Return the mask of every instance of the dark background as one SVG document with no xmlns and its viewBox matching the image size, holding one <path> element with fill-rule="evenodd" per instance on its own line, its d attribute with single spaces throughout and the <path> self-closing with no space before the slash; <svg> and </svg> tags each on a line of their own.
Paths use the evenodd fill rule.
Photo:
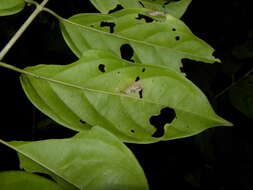
<svg viewBox="0 0 253 190">
<path fill-rule="evenodd" d="M 253 140 L 251 131 L 252 123 L 251 115 L 243 113 L 234 107 L 229 97 L 230 89 L 218 97 L 214 97 L 233 83 L 232 89 L 239 86 L 242 81 L 248 80 L 248 76 L 241 80 L 253 67 L 253 34 L 253 11 L 250 5 L 250 1 L 234 0 L 227 1 L 223 0 L 218 1 L 210 0 L 193 0 L 182 20 L 190 27 L 193 33 L 207 42 L 216 49 L 215 55 L 222 60 L 222 64 L 217 63 L 213 64 L 198 63 L 193 61 L 184 60 L 185 71 L 188 78 L 194 82 L 206 94 L 215 110 L 219 115 L 234 123 L 234 127 L 230 128 L 221 127 L 210 129 L 198 135 L 183 139 L 146 145 L 137 145 L 129 144 L 144 170 L 150 185 L 151 190 L 159 189 L 216 190 L 228 190 L 232 188 L 243 190 L 253 189 Z M 0 138 L 6 140 L 28 140 L 48 138 L 60 138 L 73 135 L 73 132 L 59 126 L 34 108 L 22 92 L 17 73 L 0 67 L 0 107 L 1 111 L 0 120 Z M 41 13 L 6 56 L 3 61 L 21 68 L 31 65 L 44 64 L 67 64 L 77 59 L 66 46 L 59 31 L 57 20 L 46 13 Z M 34 7 L 25 7 L 22 12 L 15 15 L 0 18 L 0 49 L 5 45 L 19 27 L 31 13 Z M 72 0 L 66 1 L 51 0 L 47 6 L 65 18 L 80 12 L 96 12 L 87 0 Z M 0 170 L 7 170 L 18 169 L 18 162 L 15 152 L 0 144 Z M 248 97 L 252 99 L 247 103 L 252 107 L 253 97 Z M 242 98 L 239 93 L 238 98 Z"/>
</svg>

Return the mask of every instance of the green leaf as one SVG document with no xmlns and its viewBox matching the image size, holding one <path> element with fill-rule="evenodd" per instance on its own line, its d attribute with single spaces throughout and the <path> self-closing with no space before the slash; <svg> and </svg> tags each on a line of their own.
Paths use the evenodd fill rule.
<svg viewBox="0 0 253 190">
<path fill-rule="evenodd" d="M 126 146 L 110 133 L 102 128 L 98 127 L 94 127 L 86 132 L 80 133 L 69 139 L 56 139 L 33 142 L 12 142 L 8 144 L 14 148 L 14 149 L 37 164 L 47 169 L 49 176 L 51 173 L 65 180 L 79 189 L 84 190 L 148 190 L 148 185 L 144 173 L 134 156 Z M 34 164 L 30 165 L 31 162 L 27 162 L 28 159 L 21 159 L 21 167 L 29 171 L 36 172 L 41 172 L 41 170 L 34 167 Z"/>
<path fill-rule="evenodd" d="M 0 3 L 0 16 L 5 16 L 15 14 L 19 12 L 24 8 L 25 4 L 24 0 L 1 0 Z"/>
<path fill-rule="evenodd" d="M 178 1 L 168 0 L 140 0 L 144 6 L 146 8 L 154 10 L 153 14 L 158 14 L 160 13 L 156 11 L 159 11 L 171 14 L 172 15 L 177 18 L 181 18 L 187 9 L 192 0 L 182 0 Z"/>
<path fill-rule="evenodd" d="M 203 93 L 180 73 L 165 67 L 133 63 L 122 60 L 113 55 L 103 51 L 95 51 L 87 51 L 80 60 L 72 64 L 63 66 L 51 65 L 41 65 L 33 67 L 28 67 L 26 70 L 39 76 L 50 77 L 50 81 L 38 79 L 25 75 L 21 75 L 21 82 L 24 90 L 31 101 L 43 112 L 53 119 L 58 118 L 64 119 L 70 124 L 65 126 L 78 130 L 84 121 L 91 125 L 98 125 L 103 127 L 115 134 L 120 139 L 127 142 L 147 143 L 156 141 L 174 139 L 194 135 L 210 127 L 223 125 L 227 126 L 232 125 L 215 114 Z M 165 131 L 163 136 L 159 138 L 151 136 L 158 130 L 149 122 L 152 116 L 156 116 L 166 107 L 172 108 L 176 115 L 175 119 L 172 114 L 165 115 L 172 120 L 170 124 L 165 124 Z M 74 120 L 69 120 L 69 114 L 72 114 Z"/>
<path fill-rule="evenodd" d="M 184 58 L 211 63 L 219 60 L 214 58 L 212 54 L 214 50 L 206 43 L 192 34 L 188 27 L 181 21 L 173 17 L 168 15 L 164 22 L 145 22 L 144 15 L 150 13 L 143 9 L 129 9 L 120 11 L 119 11 L 109 15 L 97 14 L 79 14 L 74 16 L 67 20 L 63 19 L 61 23 L 61 27 L 64 38 L 71 49 L 80 58 L 84 52 L 90 49 L 97 49 L 106 50 L 114 53 L 120 57 L 121 55 L 121 49 L 128 44 L 132 47 L 134 53 L 131 59 L 141 63 L 163 65 L 167 66 L 180 72 L 180 68 L 182 65 L 181 60 Z"/>
<path fill-rule="evenodd" d="M 178 18 L 180 18 L 184 13 L 191 2 L 191 0 L 182 0 L 174 2 L 173 0 L 127 0 L 129 1 L 121 0 L 90 0 L 95 7 L 101 12 L 103 13 L 107 13 L 111 10 L 113 10 L 119 5 L 120 5 L 125 8 L 139 8 L 144 7 L 148 9 L 152 9 L 154 12 L 152 13 L 160 14 L 162 14 L 158 12 L 163 12 L 168 13 Z"/>
<path fill-rule="evenodd" d="M 62 190 L 62 188 L 58 185 L 52 181 L 40 176 L 32 174 L 27 172 L 19 171 L 8 171 L 4 172 L 0 172 L 0 189 L 5 190 Z"/>
<path fill-rule="evenodd" d="M 253 76 L 252 74 L 249 78 L 240 82 L 229 91 L 229 94 L 232 105 L 236 108 L 241 112 L 247 116 L 251 118 L 253 118 Z"/>
<path fill-rule="evenodd" d="M 116 5 L 121 5 L 122 7 L 129 8 L 141 8 L 141 4 L 136 0 L 105 0 L 90 0 L 93 5 L 101 12 L 103 13 L 107 13 L 111 10 L 112 10 L 118 6 Z"/>
</svg>

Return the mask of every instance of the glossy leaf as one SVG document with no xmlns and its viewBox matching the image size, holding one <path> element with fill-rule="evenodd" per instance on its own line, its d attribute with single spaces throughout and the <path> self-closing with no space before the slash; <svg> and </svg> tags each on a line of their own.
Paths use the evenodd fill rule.
<svg viewBox="0 0 253 190">
<path fill-rule="evenodd" d="M 0 172 L 0 189 L 3 190 L 63 190 L 61 187 L 54 182 L 43 177 L 26 172 L 20 171 L 8 171 L 4 172 Z"/>
<path fill-rule="evenodd" d="M 252 75 L 247 79 L 242 81 L 232 88 L 229 93 L 230 98 L 232 105 L 236 108 L 241 112 L 247 116 L 251 118 L 253 118 L 253 75 Z"/>
<path fill-rule="evenodd" d="M 190 136 L 198 133 L 210 127 L 224 125 L 232 125 L 215 114 L 203 93 L 180 73 L 165 67 L 133 63 L 124 61 L 111 54 L 101 51 L 87 51 L 80 60 L 72 64 L 64 66 L 48 65 L 41 65 L 33 67 L 28 67 L 26 70 L 40 76 L 51 78 L 51 82 L 22 75 L 21 80 L 23 88 L 31 102 L 45 113 L 54 119 L 59 118 L 64 119 L 70 125 L 64 125 L 73 129 L 80 130 L 80 125 L 83 125 L 84 121 L 91 125 L 100 125 L 113 133 L 122 140 L 128 142 L 146 143 L 153 142 L 160 140 L 166 140 Z M 156 131 L 163 130 L 162 126 L 157 130 L 152 124 L 151 118 L 159 115 L 160 111 L 167 107 L 171 108 L 171 114 L 167 114 L 166 117 L 171 118 L 171 123 L 165 125 L 165 131 L 162 137 L 153 137 Z M 73 120 L 68 119 L 70 114 L 73 116 Z M 52 109 L 52 113 L 47 111 Z M 175 111 L 176 117 L 173 116 Z"/>
<path fill-rule="evenodd" d="M 98 127 L 93 127 L 92 129 L 82 133 L 80 133 L 69 139 L 55 139 L 30 142 L 13 142 L 8 143 L 23 156 L 21 160 L 21 167 L 31 172 L 45 172 L 50 175 L 53 174 L 65 180 L 77 188 L 83 190 L 147 190 L 148 188 L 147 182 L 143 171 L 134 156 L 126 146 L 110 133 L 102 128 Z M 36 168 L 34 163 L 35 163 L 41 166 Z M 42 170 L 39 168 L 43 167 L 47 170 Z M 24 157 L 29 159 L 24 159 Z"/>
<path fill-rule="evenodd" d="M 181 59 L 188 58 L 193 60 L 211 63 L 219 60 L 214 58 L 212 54 L 214 50 L 206 43 L 192 34 L 189 28 L 181 21 L 171 16 L 167 15 L 166 20 L 162 22 L 152 20 L 152 18 L 147 16 L 151 11 L 144 9 L 129 9 L 125 10 L 122 10 L 109 15 L 99 14 L 79 14 L 72 17 L 67 20 L 61 20 L 61 27 L 63 35 L 67 43 L 74 53 L 80 58 L 84 52 L 90 49 L 96 49 L 107 50 L 114 53 L 120 57 L 124 57 L 123 53 L 127 51 L 128 55 L 133 49 L 133 57 L 126 58 L 126 59 L 147 64 L 155 64 L 168 66 L 173 69 L 180 72 L 180 67 L 182 66 Z"/>
<path fill-rule="evenodd" d="M 174 2 L 173 0 L 127 0 L 129 1 L 121 0 L 90 0 L 97 9 L 103 13 L 107 13 L 116 9 L 119 5 L 125 8 L 140 8 L 144 7 L 148 9 L 152 9 L 154 11 L 160 11 L 171 14 L 172 15 L 178 18 L 180 18 L 184 13 L 191 2 L 191 0 L 182 0 Z"/>
<path fill-rule="evenodd" d="M 5 16 L 14 14 L 19 12 L 24 8 L 25 4 L 24 0 L 1 0 L 0 3 L 0 16 Z"/>
</svg>

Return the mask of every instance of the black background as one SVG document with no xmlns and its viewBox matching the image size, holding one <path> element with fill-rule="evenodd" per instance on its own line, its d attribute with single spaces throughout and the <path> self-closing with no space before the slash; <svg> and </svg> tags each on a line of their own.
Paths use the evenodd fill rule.
<svg viewBox="0 0 253 190">
<path fill-rule="evenodd" d="M 195 190 L 199 189 L 210 190 L 228 190 L 232 188 L 243 190 L 253 189 L 253 140 L 251 130 L 252 120 L 233 107 L 226 92 L 216 99 L 217 94 L 231 84 L 233 78 L 235 82 L 242 77 L 253 67 L 251 58 L 238 58 L 233 54 L 234 48 L 248 40 L 248 32 L 253 29 L 253 12 L 249 1 L 235 0 L 226 1 L 202 0 L 193 0 L 182 20 L 190 27 L 193 33 L 204 40 L 216 49 L 215 55 L 224 63 L 207 64 L 184 60 L 185 71 L 188 77 L 206 94 L 217 113 L 234 124 L 233 128 L 220 127 L 208 130 L 198 135 L 188 138 L 146 145 L 128 145 L 134 153 L 145 171 L 151 190 L 160 189 L 180 189 Z M 0 107 L 1 111 L 0 120 L 0 138 L 6 140 L 28 140 L 50 138 L 60 138 L 70 136 L 75 133 L 67 130 L 51 121 L 32 106 L 23 93 L 18 79 L 19 74 L 0 67 Z M 41 13 L 6 56 L 3 61 L 21 68 L 31 65 L 44 64 L 67 64 L 77 59 L 66 46 L 59 31 L 57 20 L 47 13 Z M 20 13 L 6 17 L 0 17 L 0 48 L 4 46 L 23 22 L 33 11 L 34 7 L 27 7 Z M 46 5 L 64 18 L 80 12 L 92 12 L 96 11 L 88 1 L 80 0 L 52 0 Z M 0 144 L 0 171 L 18 169 L 18 162 L 15 152 Z"/>
</svg>

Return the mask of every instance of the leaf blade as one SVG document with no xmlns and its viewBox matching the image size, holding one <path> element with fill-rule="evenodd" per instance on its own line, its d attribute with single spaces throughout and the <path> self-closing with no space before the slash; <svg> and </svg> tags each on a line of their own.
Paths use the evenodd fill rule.
<svg viewBox="0 0 253 190">
<path fill-rule="evenodd" d="M 25 2 L 22 0 L 1 0 L 0 5 L 0 16 L 7 16 L 18 13 L 18 12 L 22 11 L 25 5 Z"/>
<path fill-rule="evenodd" d="M 6 171 L 4 172 L 0 172 L 0 187 L 1 189 L 10 190 L 15 190 L 19 189 L 26 190 L 34 189 L 43 190 L 62 190 L 62 188 L 52 181 L 40 176 L 21 171 Z"/>
<path fill-rule="evenodd" d="M 9 145 L 13 147 L 21 154 L 23 154 L 36 163 L 49 169 L 48 175 L 53 174 L 62 178 L 79 189 L 101 190 L 110 189 L 126 190 L 130 188 L 136 190 L 147 190 L 148 188 L 147 182 L 143 171 L 134 156 L 127 147 L 109 132 L 99 127 L 94 127 L 86 132 L 83 132 L 69 139 L 55 139 L 32 142 L 10 142 Z M 25 159 L 21 159 L 21 164 L 26 170 L 34 172 L 39 170 L 33 165 L 31 166 Z"/>
<path fill-rule="evenodd" d="M 133 58 L 135 61 L 147 64 L 157 64 L 167 66 L 180 72 L 180 67 L 182 66 L 181 59 L 186 58 L 209 63 L 220 61 L 212 56 L 214 49 L 200 39 L 193 35 L 187 26 L 181 21 L 173 17 L 168 15 L 164 22 L 156 22 L 146 23 L 140 15 L 150 14 L 146 9 L 126 9 L 109 15 L 93 14 L 81 14 L 75 15 L 67 20 L 61 20 L 61 28 L 63 36 L 68 45 L 79 58 L 86 50 L 93 49 L 107 50 L 114 53 L 122 58 L 121 49 L 123 45 L 128 44 L 134 52 Z M 106 26 L 102 25 L 107 22 Z"/>
<path fill-rule="evenodd" d="M 152 9 L 156 14 L 160 14 L 157 12 L 163 12 L 168 13 L 178 18 L 182 17 L 182 16 L 191 2 L 191 0 L 181 0 L 177 2 L 170 1 L 164 0 L 155 0 L 157 1 L 149 0 L 139 0 L 141 1 L 133 0 L 124 1 L 118 0 L 113 0 L 115 1 L 107 0 L 90 0 L 93 5 L 101 12 L 103 13 L 107 13 L 113 10 L 119 5 L 120 5 L 125 8 L 140 8 L 144 7 L 148 9 Z"/>
<path fill-rule="evenodd" d="M 65 106 L 77 116 L 77 122 L 80 120 L 85 121 L 91 125 L 99 125 L 105 128 L 122 140 L 126 142 L 146 143 L 155 142 L 161 140 L 168 140 L 192 135 L 200 132 L 210 127 L 223 125 L 229 127 L 230 123 L 217 116 L 212 109 L 208 101 L 201 91 L 189 81 L 181 74 L 170 69 L 156 66 L 140 64 L 133 64 L 119 59 L 115 56 L 102 51 L 95 50 L 87 52 L 78 62 L 65 66 L 49 66 L 43 65 L 30 68 L 29 70 L 36 74 L 43 75 L 43 74 L 55 72 L 52 76 L 53 80 L 62 82 L 55 83 L 44 81 L 49 89 L 56 95 L 57 101 L 63 102 Z M 167 107 L 175 110 L 176 116 L 165 133 L 163 137 L 157 138 L 152 136 L 156 129 L 150 122 L 151 117 L 159 114 L 160 110 Z M 40 80 L 23 75 L 21 78 L 25 78 L 30 81 L 36 80 L 38 84 L 32 87 L 36 89 L 41 89 Z M 23 87 L 27 94 L 31 93 L 29 87 L 30 83 L 22 83 Z M 176 130 L 185 132 L 173 136 L 167 135 Z M 60 116 L 65 117 L 66 114 L 61 109 L 57 109 Z M 99 70 L 100 65 L 104 66 L 105 72 Z M 75 123 L 71 123 L 72 128 L 75 128 Z M 63 85 L 63 82 L 71 85 Z M 58 72 L 55 68 L 59 68 Z M 36 102 L 32 99 L 31 101 Z"/>
</svg>

